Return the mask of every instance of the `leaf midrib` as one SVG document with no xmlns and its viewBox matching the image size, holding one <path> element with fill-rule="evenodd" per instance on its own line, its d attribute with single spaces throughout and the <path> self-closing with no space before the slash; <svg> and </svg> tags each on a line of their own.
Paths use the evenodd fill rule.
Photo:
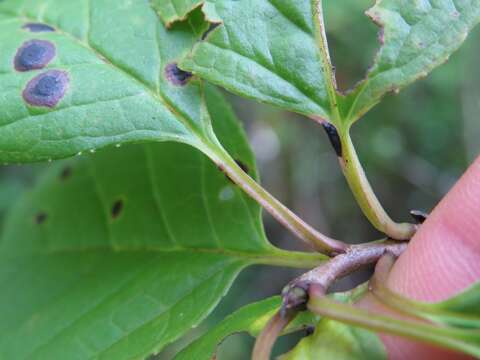
<svg viewBox="0 0 480 360">
<path fill-rule="evenodd" d="M 3 256 L 11 260 L 28 256 L 32 256 L 39 255 L 43 256 L 69 254 L 82 254 L 100 252 L 115 254 L 133 253 L 137 254 L 142 253 L 151 253 L 152 255 L 181 253 L 221 255 L 230 258 L 234 258 L 247 260 L 253 264 L 284 265 L 289 262 L 291 267 L 302 268 L 308 268 L 310 264 L 301 262 L 306 261 L 321 263 L 326 257 L 318 253 L 299 252 L 287 251 L 270 246 L 263 249 L 259 249 L 257 253 L 246 251 L 216 248 L 201 248 L 179 247 L 173 247 L 168 249 L 149 246 L 137 247 L 126 247 L 114 249 L 107 245 L 99 245 L 82 248 L 65 248 L 46 251 L 44 252 L 21 253 L 13 255 L 9 255 L 3 251 Z"/>
</svg>

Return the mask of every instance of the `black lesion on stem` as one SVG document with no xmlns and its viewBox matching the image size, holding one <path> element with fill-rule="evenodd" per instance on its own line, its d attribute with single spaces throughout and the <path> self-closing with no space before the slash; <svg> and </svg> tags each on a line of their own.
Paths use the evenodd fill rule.
<svg viewBox="0 0 480 360">
<path fill-rule="evenodd" d="M 242 171 L 246 173 L 247 174 L 249 174 L 249 169 L 248 165 L 247 165 L 243 162 L 241 160 L 235 159 L 236 164 L 242 169 Z"/>
<path fill-rule="evenodd" d="M 242 170 L 244 172 L 247 174 L 249 174 L 249 167 L 243 162 L 241 160 L 235 159 L 235 162 Z M 232 180 L 228 174 L 223 164 L 221 164 L 216 167 L 225 175 L 225 177 L 233 184 L 235 184 L 235 181 Z"/>
<path fill-rule="evenodd" d="M 342 146 L 339 134 L 335 126 L 325 121 L 321 123 L 323 124 L 322 125 L 329 138 L 330 142 L 336 153 L 338 157 L 342 157 Z"/>
</svg>

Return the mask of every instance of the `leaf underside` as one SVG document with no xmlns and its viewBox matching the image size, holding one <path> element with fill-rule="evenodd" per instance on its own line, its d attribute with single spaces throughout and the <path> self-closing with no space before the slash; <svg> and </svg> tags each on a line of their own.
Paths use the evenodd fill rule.
<svg viewBox="0 0 480 360">
<path fill-rule="evenodd" d="M 0 247 L 0 281 L 3 295 L 0 300 L 0 358 L 21 359 L 124 359 L 141 358 L 161 348 L 201 321 L 219 301 L 241 269 L 265 256 L 276 257 L 277 251 L 265 239 L 260 219 L 260 208 L 237 188 L 203 155 L 189 146 L 171 143 L 122 147 L 52 164 L 39 184 L 21 198 L 8 216 Z M 243 134 L 221 97 L 215 92 L 207 90 L 209 109 L 218 120 L 215 127 L 225 141 L 229 150 L 255 173 L 253 158 Z"/>
</svg>

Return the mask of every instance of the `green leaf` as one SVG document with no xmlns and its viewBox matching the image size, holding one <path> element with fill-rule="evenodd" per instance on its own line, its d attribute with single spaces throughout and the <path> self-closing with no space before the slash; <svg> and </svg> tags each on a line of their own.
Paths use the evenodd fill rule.
<svg viewBox="0 0 480 360">
<path fill-rule="evenodd" d="M 258 205 L 247 197 L 236 187 L 203 155 L 191 147 L 174 142 L 148 145 L 127 146 L 52 164 L 38 184 L 21 198 L 8 216 L 0 245 L 0 282 L 3 288 L 0 303 L 0 358 L 15 359 L 138 359 L 158 351 L 194 326 L 198 325 L 221 299 L 240 270 L 253 263 L 312 266 L 320 259 L 318 255 L 287 253 L 273 248 L 265 239 Z M 215 128 L 232 154 L 250 168 L 251 175 L 255 176 L 255 164 L 242 130 L 234 120 L 233 114 L 219 94 L 207 87 L 207 103 L 215 121 Z"/>
<path fill-rule="evenodd" d="M 255 337 L 263 328 L 269 320 L 279 308 L 281 300 L 278 296 L 255 303 L 250 304 L 238 310 L 234 313 L 227 317 L 216 326 L 191 344 L 176 356 L 174 360 L 211 360 L 216 352 L 218 346 L 225 338 L 234 333 L 242 332 L 246 332 Z"/>
<path fill-rule="evenodd" d="M 480 317 L 480 282 L 477 282 L 467 289 L 459 294 L 449 299 L 436 304 L 431 304 L 437 309 L 471 316 L 475 316 Z"/>
<path fill-rule="evenodd" d="M 383 29 L 380 34 L 382 45 L 376 57 L 374 65 L 369 71 L 366 79 L 347 97 L 346 101 L 350 107 L 346 120 L 351 124 L 378 102 L 385 93 L 392 91 L 397 91 L 421 77 L 425 76 L 436 67 L 446 61 L 453 52 L 462 44 L 470 30 L 480 21 L 480 0 L 464 1 L 452 1 L 448 0 L 430 1 L 388 0 L 377 0 L 376 4 L 366 14 Z"/>
<path fill-rule="evenodd" d="M 287 354 L 281 357 L 281 360 L 309 360 L 313 359 L 332 360 L 372 359 L 373 360 L 387 359 L 386 351 L 382 343 L 376 334 L 369 331 L 343 324 L 339 322 L 327 319 L 321 319 L 317 326 L 314 334 L 301 340 L 294 349 Z"/>
<path fill-rule="evenodd" d="M 281 303 L 281 298 L 276 296 L 243 307 L 224 319 L 216 326 L 208 331 L 202 336 L 190 344 L 175 357 L 175 360 L 188 360 L 192 359 L 199 360 L 211 360 L 216 352 L 219 344 L 227 337 L 233 334 L 241 332 L 246 332 L 253 337 L 257 337 L 274 314 L 280 309 Z M 308 325 L 312 325 L 318 321 L 318 317 L 310 312 L 306 311 L 299 314 L 289 325 L 285 330 L 284 334 L 294 332 L 303 329 Z"/>
<path fill-rule="evenodd" d="M 377 280 L 372 287 L 372 292 L 383 304 L 406 314 L 423 318 L 429 321 L 442 325 L 461 328 L 480 330 L 480 313 L 479 309 L 480 299 L 480 283 L 476 283 L 461 293 L 451 298 L 441 302 L 433 303 L 422 302 L 409 299 L 391 290 L 385 284 L 381 284 Z"/>
<path fill-rule="evenodd" d="M 408 313 L 420 316 L 401 317 L 393 311 L 386 315 L 373 311 L 368 311 L 358 307 L 347 304 L 342 304 L 325 297 L 311 298 L 309 302 L 308 307 L 311 311 L 319 315 L 351 325 L 362 327 L 372 331 L 391 334 L 408 338 L 471 355 L 476 357 L 480 357 L 480 333 L 477 328 L 448 326 L 444 324 L 429 323 L 430 318 L 423 316 L 426 321 L 421 321 L 422 313 L 399 308 L 398 303 L 392 306 L 391 302 L 383 302 L 388 306 L 392 307 L 396 310 L 400 310 L 400 313 Z M 414 306 L 404 302 L 403 306 Z"/>
<path fill-rule="evenodd" d="M 175 22 L 180 20 L 184 20 L 190 12 L 203 3 L 203 0 L 151 0 L 153 6 L 157 11 L 160 17 L 168 27 Z"/>
<path fill-rule="evenodd" d="M 148 2 L 143 0 L 48 1 L 34 0 L 5 0 L 0 3 L 0 40 L 2 47 L 0 58 L 0 159 L 4 162 L 25 162 L 67 157 L 77 153 L 119 143 L 172 140 L 200 146 L 213 137 L 207 117 L 201 117 L 201 95 L 200 82 L 194 78 L 188 79 L 188 74 L 180 74 L 180 79 L 172 81 L 172 66 L 186 53 L 202 34 L 208 24 L 197 21 L 178 23 L 167 32 Z M 40 48 L 45 49 L 48 41 L 55 50 L 53 58 L 39 58 L 39 65 L 42 69 L 27 67 L 28 71 L 17 71 L 14 66 L 17 50 L 33 40 L 42 41 Z M 57 80 L 55 87 L 36 87 L 34 80 Z M 31 25 L 41 24 L 54 31 L 29 31 Z M 41 98 L 32 101 L 33 95 Z M 31 95 L 24 98 L 24 92 Z M 63 87 L 59 85 L 63 78 Z"/>
<path fill-rule="evenodd" d="M 330 108 L 319 52 L 315 40 L 310 0 L 288 1 L 270 0 L 249 0 L 239 1 L 209 0 L 203 8 L 208 18 L 215 18 L 222 21 L 223 25 L 210 32 L 206 38 L 195 46 L 191 54 L 180 63 L 182 68 L 238 94 L 300 113 L 326 118 Z"/>
</svg>

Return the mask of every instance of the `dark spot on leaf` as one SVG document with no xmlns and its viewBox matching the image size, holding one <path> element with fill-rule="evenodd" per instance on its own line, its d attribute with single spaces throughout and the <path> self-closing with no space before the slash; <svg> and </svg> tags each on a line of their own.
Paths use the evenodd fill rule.
<svg viewBox="0 0 480 360">
<path fill-rule="evenodd" d="M 328 136 L 332 146 L 334 149 L 338 157 L 342 157 L 342 147 L 340 138 L 336 129 L 333 125 L 327 122 L 323 122 L 322 125 L 324 129 Z"/>
<path fill-rule="evenodd" d="M 420 210 L 412 210 L 411 209 L 410 214 L 416 223 L 421 224 L 428 218 L 428 213 L 425 212 Z"/>
<path fill-rule="evenodd" d="M 315 329 L 315 327 L 310 325 L 311 326 L 306 326 L 305 331 L 305 336 L 310 336 L 314 333 Z"/>
<path fill-rule="evenodd" d="M 60 179 L 63 181 L 64 181 L 71 177 L 72 173 L 72 171 L 71 167 L 67 166 L 61 171 L 60 175 Z"/>
<path fill-rule="evenodd" d="M 26 23 L 22 28 L 31 32 L 54 32 L 55 30 L 54 28 L 48 25 L 41 23 Z"/>
<path fill-rule="evenodd" d="M 165 75 L 168 81 L 169 81 L 173 84 L 178 86 L 182 86 L 186 85 L 191 77 L 193 76 L 192 73 L 184 71 L 179 68 L 178 67 L 176 63 L 171 63 L 166 66 L 165 71 Z"/>
<path fill-rule="evenodd" d="M 39 212 L 39 213 L 35 215 L 35 219 L 34 219 L 36 224 L 38 225 L 42 224 L 47 220 L 48 216 L 45 212 Z"/>
<path fill-rule="evenodd" d="M 219 23 L 212 23 L 202 36 L 201 40 L 205 40 L 208 35 L 221 24 Z"/>
<path fill-rule="evenodd" d="M 249 168 L 246 164 L 241 161 L 236 159 L 235 161 L 240 168 L 246 173 L 248 174 L 249 172 Z"/>
<path fill-rule="evenodd" d="M 18 49 L 14 59 L 14 66 L 16 70 L 21 72 L 44 68 L 55 57 L 56 51 L 55 46 L 51 42 L 43 40 L 28 40 Z"/>
<path fill-rule="evenodd" d="M 115 201 L 111 209 L 111 215 L 113 219 L 115 219 L 119 217 L 123 209 L 124 205 L 124 204 L 123 200 L 118 200 L 116 201 Z"/>
<path fill-rule="evenodd" d="M 43 106 L 52 108 L 58 104 L 65 94 L 68 87 L 69 81 L 67 73 L 59 70 L 49 70 L 33 78 L 27 85 L 23 93 L 23 99 L 29 104 L 33 106 Z"/>
</svg>

